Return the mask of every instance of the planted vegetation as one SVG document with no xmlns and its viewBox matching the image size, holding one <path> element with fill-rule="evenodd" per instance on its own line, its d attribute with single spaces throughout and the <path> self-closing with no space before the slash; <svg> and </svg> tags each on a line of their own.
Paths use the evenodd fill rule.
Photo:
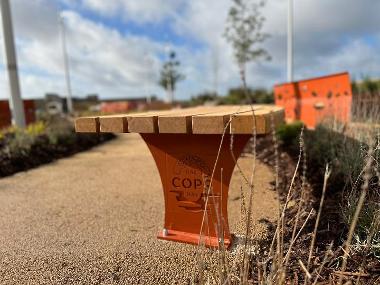
<svg viewBox="0 0 380 285">
<path fill-rule="evenodd" d="M 246 181 L 241 190 L 241 214 L 240 229 L 235 234 L 235 242 L 240 241 L 233 246 L 232 253 L 226 250 L 221 242 L 217 253 L 204 249 L 200 254 L 198 274 L 195 278 L 196 284 L 357 284 L 380 284 L 380 270 L 379 240 L 380 232 L 380 185 L 379 180 L 380 142 L 374 133 L 367 133 L 367 141 L 360 141 L 346 134 L 343 127 L 340 132 L 325 124 L 321 124 L 314 130 L 305 130 L 301 122 L 281 126 L 273 137 L 253 138 L 246 150 L 246 155 L 250 155 L 254 162 L 257 152 L 257 158 L 273 167 L 276 178 L 273 184 L 280 200 L 277 223 L 268 225 L 268 239 L 255 241 L 253 229 L 251 224 L 256 202 L 252 200 L 252 194 L 255 190 L 248 177 L 241 173 L 242 181 Z M 211 263 L 218 259 L 218 266 Z"/>
<path fill-rule="evenodd" d="M 21 129 L 16 127 L 12 127 L 0 131 L 0 177 L 6 176 L 38 166 L 45 163 L 51 162 L 59 158 L 65 157 L 90 148 L 98 144 L 115 137 L 111 134 L 102 134 L 98 135 L 82 134 L 75 133 L 72 122 L 62 118 L 49 118 L 29 125 L 26 129 Z"/>
</svg>

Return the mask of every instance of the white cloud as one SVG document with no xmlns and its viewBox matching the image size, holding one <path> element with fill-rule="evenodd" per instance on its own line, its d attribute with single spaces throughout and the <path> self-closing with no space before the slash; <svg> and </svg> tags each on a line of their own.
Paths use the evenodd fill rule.
<svg viewBox="0 0 380 285">
<path fill-rule="evenodd" d="M 173 17 L 175 15 L 176 11 L 182 4 L 183 0 L 146 0 L 142 1 L 134 0 L 115 0 L 111 1 L 97 0 L 83 0 L 83 6 L 97 12 L 103 15 L 112 17 L 115 16 L 121 17 L 128 21 L 132 21 L 140 23 L 149 22 L 149 23 L 161 21 L 167 18 Z"/>
<path fill-rule="evenodd" d="M 329 63 L 329 65 L 331 72 L 335 72 L 341 68 L 342 64 L 349 70 L 359 70 L 359 72 L 355 75 L 359 76 L 362 75 L 366 75 L 363 68 L 363 73 L 360 72 L 360 66 L 365 66 L 365 72 L 369 74 L 379 74 L 379 60 L 375 60 L 379 58 L 379 48 L 368 45 L 365 41 L 361 40 L 354 40 L 345 46 L 338 52 L 332 55 L 326 59 Z"/>
<path fill-rule="evenodd" d="M 129 35 L 125 36 L 114 30 L 99 23 L 92 22 L 72 11 L 66 11 L 62 14 L 65 20 L 67 35 L 67 46 L 69 54 L 70 68 L 74 93 L 81 95 L 88 93 L 100 93 L 100 95 L 111 97 L 140 96 L 150 92 L 161 93 L 155 83 L 159 65 L 158 55 L 164 51 L 164 46 L 151 41 L 147 38 Z M 21 85 L 24 97 L 41 97 L 47 92 L 54 92 L 65 93 L 63 71 L 63 57 L 57 18 L 45 17 L 44 23 L 51 26 L 50 30 L 40 34 L 39 23 L 34 24 L 30 15 L 26 23 L 23 18 L 16 17 L 22 12 L 17 12 L 14 17 L 15 25 L 15 33 L 17 37 L 17 47 L 20 71 Z M 13 5 L 14 10 L 23 9 L 21 6 Z M 43 5 L 44 2 L 40 1 L 34 5 Z M 52 12 L 56 11 L 56 7 L 52 6 Z M 38 9 L 30 9 L 38 14 Z M 24 25 L 29 25 L 28 30 Z"/>
<path fill-rule="evenodd" d="M 59 3 L 65 3 L 67 10 L 63 13 L 67 28 L 67 38 L 73 88 L 76 94 L 83 95 L 96 92 L 105 97 L 140 96 L 148 92 L 163 95 L 164 93 L 156 83 L 166 44 L 141 35 L 124 34 L 106 24 L 112 17 L 118 17 L 125 21 L 125 31 L 128 31 L 128 23 L 133 22 L 141 27 L 168 23 L 174 32 L 189 42 L 196 42 L 199 47 L 172 44 L 182 63 L 181 67 L 187 79 L 179 84 L 177 93 L 178 97 L 185 98 L 205 90 L 212 90 L 214 86 L 216 65 L 220 93 L 225 92 L 230 86 L 236 86 L 240 83 L 232 49 L 222 36 L 226 18 L 231 0 L 194 0 L 190 1 L 178 0 L 147 0 L 143 1 L 131 0 L 33 0 L 12 0 L 12 6 L 20 69 L 21 85 L 24 97 L 41 97 L 47 92 L 65 93 L 61 45 L 57 18 Z M 376 15 L 380 8 L 380 1 L 368 0 L 357 1 L 353 0 L 304 0 L 295 2 L 295 74 L 297 78 L 314 76 L 346 70 L 357 76 L 361 74 L 380 76 L 378 51 L 380 47 L 380 18 Z M 265 30 L 273 36 L 264 44 L 273 57 L 273 61 L 256 64 L 251 64 L 248 71 L 248 83 L 255 87 L 269 87 L 276 83 L 284 81 L 286 77 L 286 18 L 287 0 L 269 0 L 263 11 L 266 18 Z M 84 8 L 99 16 L 101 21 L 97 22 L 80 14 Z M 4 97 L 5 74 L 0 67 L 0 97 Z"/>
<path fill-rule="evenodd" d="M 132 86 L 136 86 L 147 81 L 151 80 L 156 72 L 156 67 L 158 60 L 153 56 L 162 51 L 164 47 L 151 41 L 145 37 L 127 36 L 123 36 L 118 32 L 110 29 L 102 25 L 84 19 L 78 14 L 71 12 L 65 12 L 63 16 L 67 19 L 68 33 L 68 46 L 72 60 L 72 66 L 73 72 L 78 71 L 78 75 L 84 78 L 97 78 L 107 84 L 107 77 L 112 78 L 111 83 L 119 78 L 127 84 Z M 148 68 L 148 61 L 150 58 L 152 62 L 152 67 Z"/>
<path fill-rule="evenodd" d="M 375 40 L 374 47 L 370 48 L 370 44 L 362 38 L 377 36 L 380 19 L 377 14 L 380 9 L 380 1 L 368 0 L 359 1 L 353 0 L 318 0 L 295 1 L 294 17 L 295 21 L 295 72 L 296 78 L 302 78 L 306 76 L 315 76 L 331 72 L 347 70 L 354 74 L 362 73 L 380 77 L 380 68 L 374 67 L 375 51 L 380 49 L 380 39 Z M 230 84 L 238 84 L 231 51 L 222 36 L 224 29 L 226 16 L 232 1 L 228 0 L 210 1 L 194 0 L 188 2 L 186 12 L 177 17 L 175 27 L 182 35 L 187 34 L 200 41 L 206 43 L 210 50 L 218 49 L 221 68 L 221 81 Z M 286 77 L 286 61 L 287 1 L 279 0 L 269 0 L 263 12 L 266 19 L 264 30 L 272 36 L 264 45 L 273 57 L 271 62 L 256 64 L 251 64 L 248 76 L 249 83 L 254 86 L 270 86 L 275 83 L 284 81 Z M 360 48 L 354 48 L 354 42 L 360 41 Z M 373 61 L 366 60 L 372 56 Z M 367 56 L 362 54 L 371 51 Z M 344 60 L 341 55 L 345 54 Z M 378 59 L 376 66 L 380 63 Z"/>
</svg>

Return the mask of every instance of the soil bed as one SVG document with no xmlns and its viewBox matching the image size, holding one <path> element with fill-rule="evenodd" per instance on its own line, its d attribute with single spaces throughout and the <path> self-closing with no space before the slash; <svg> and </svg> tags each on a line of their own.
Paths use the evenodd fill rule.
<svg viewBox="0 0 380 285">
<path fill-rule="evenodd" d="M 292 252 L 288 268 L 288 277 L 297 283 L 303 283 L 305 273 L 300 267 L 299 259 L 306 265 L 308 258 L 311 241 L 323 186 L 323 179 L 315 179 L 315 166 L 312 161 L 307 161 L 306 169 L 301 159 L 288 207 L 285 213 L 284 252 L 287 252 L 291 238 L 301 196 L 302 175 L 304 168 L 306 176 L 304 183 L 303 207 L 296 233 L 300 228 L 309 213 L 313 210 L 313 214 L 306 224 L 292 248 Z M 342 248 L 348 229 L 342 218 L 341 206 L 343 193 L 338 189 L 331 189 L 328 185 L 320 222 L 317 232 L 315 249 L 309 272 L 317 271 L 325 259 L 325 264 L 319 278 L 320 284 L 330 284 L 339 279 L 339 272 L 341 264 Z M 344 281 L 352 280 L 354 284 L 360 279 L 361 284 L 380 284 L 380 260 L 371 254 L 366 255 L 354 253 L 349 256 L 347 270 L 344 274 Z M 281 202 L 285 203 L 291 181 L 295 171 L 299 153 L 284 146 L 280 145 L 278 150 L 279 160 L 279 194 Z M 257 145 L 258 159 L 271 167 L 275 173 L 275 155 L 272 137 L 268 136 L 257 138 Z M 268 251 L 272 240 L 268 239 L 261 243 L 262 250 L 260 252 Z M 268 237 L 273 237 L 276 230 L 276 224 L 272 222 L 269 226 Z M 249 146 L 246 151 L 250 151 Z"/>
</svg>

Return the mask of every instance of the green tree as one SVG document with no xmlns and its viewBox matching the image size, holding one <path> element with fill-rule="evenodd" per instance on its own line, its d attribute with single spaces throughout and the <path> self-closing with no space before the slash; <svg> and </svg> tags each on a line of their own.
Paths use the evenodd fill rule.
<svg viewBox="0 0 380 285">
<path fill-rule="evenodd" d="M 248 87 L 246 88 L 237 87 L 239 88 L 233 88 L 229 89 L 228 94 L 225 96 L 221 98 L 221 104 L 233 104 L 231 105 L 239 104 L 237 105 L 244 104 L 249 104 L 253 102 L 256 103 L 262 104 L 266 104 L 273 103 L 273 94 L 264 89 L 252 89 Z"/>
<path fill-rule="evenodd" d="M 364 92 L 366 92 L 370 94 L 370 95 L 374 95 L 380 92 L 380 82 L 375 80 L 372 80 L 369 76 L 365 76 L 362 81 L 361 86 Z"/>
<path fill-rule="evenodd" d="M 218 94 L 208 92 L 204 92 L 200 94 L 199 94 L 196 96 L 192 96 L 189 103 L 193 106 L 204 105 L 204 104 L 209 102 L 213 102 L 217 104 L 219 103 L 219 96 L 216 95 Z"/>
<path fill-rule="evenodd" d="M 231 43 L 234 50 L 235 58 L 239 68 L 240 75 L 244 89 L 247 90 L 246 75 L 246 67 L 248 62 L 253 61 L 257 61 L 261 59 L 270 60 L 271 58 L 268 52 L 260 46 L 269 36 L 268 34 L 262 32 L 262 28 L 266 18 L 261 14 L 261 10 L 265 5 L 265 1 L 255 2 L 252 0 L 232 0 L 233 3 L 229 11 L 224 36 L 227 41 Z"/>
<path fill-rule="evenodd" d="M 165 62 L 160 72 L 160 74 L 159 85 L 163 87 L 167 92 L 168 97 L 168 101 L 171 103 L 173 101 L 174 97 L 174 92 L 176 88 L 178 82 L 185 79 L 185 77 L 178 69 L 180 65 L 180 63 L 178 59 L 177 61 L 176 54 L 174 51 L 170 51 L 169 55 L 169 59 Z"/>
</svg>

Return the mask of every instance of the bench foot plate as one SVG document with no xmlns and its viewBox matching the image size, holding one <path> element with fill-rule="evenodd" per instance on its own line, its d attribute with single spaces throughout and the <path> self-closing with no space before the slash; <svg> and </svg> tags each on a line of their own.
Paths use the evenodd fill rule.
<svg viewBox="0 0 380 285">
<path fill-rule="evenodd" d="M 203 236 L 201 242 L 200 241 L 200 236 L 199 234 L 195 234 L 184 232 L 173 230 L 168 230 L 166 234 L 160 233 L 158 234 L 157 238 L 160 239 L 164 240 L 180 242 L 185 243 L 196 245 L 198 245 L 202 244 L 208 247 L 215 247 L 215 248 L 219 246 L 218 238 L 209 236 Z M 227 249 L 230 245 L 231 241 L 230 239 L 224 239 L 224 244 Z"/>
</svg>

